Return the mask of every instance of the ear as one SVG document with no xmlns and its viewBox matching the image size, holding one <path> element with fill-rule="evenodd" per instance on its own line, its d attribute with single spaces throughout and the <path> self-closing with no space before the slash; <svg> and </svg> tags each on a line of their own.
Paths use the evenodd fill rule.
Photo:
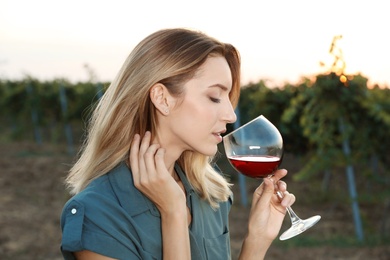
<svg viewBox="0 0 390 260">
<path fill-rule="evenodd" d="M 164 115 L 168 115 L 169 113 L 170 105 L 169 107 L 169 102 L 170 94 L 164 84 L 160 83 L 155 83 L 150 90 L 150 97 L 151 101 L 154 105 L 157 110 Z"/>
</svg>

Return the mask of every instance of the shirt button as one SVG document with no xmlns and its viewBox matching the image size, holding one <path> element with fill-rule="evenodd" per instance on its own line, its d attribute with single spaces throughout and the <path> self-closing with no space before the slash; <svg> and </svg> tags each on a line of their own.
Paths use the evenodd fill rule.
<svg viewBox="0 0 390 260">
<path fill-rule="evenodd" d="M 71 211 L 71 212 L 73 215 L 77 213 L 77 209 L 73 208 Z"/>
</svg>

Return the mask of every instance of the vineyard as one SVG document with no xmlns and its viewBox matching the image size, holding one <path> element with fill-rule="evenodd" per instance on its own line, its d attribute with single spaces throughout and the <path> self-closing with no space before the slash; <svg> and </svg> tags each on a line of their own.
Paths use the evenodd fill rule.
<svg viewBox="0 0 390 260">
<path fill-rule="evenodd" d="M 280 129 L 284 139 L 286 155 L 282 165 L 290 171 L 287 182 L 298 199 L 294 207 L 300 215 L 311 215 L 320 213 L 323 217 L 317 229 L 290 241 L 277 242 L 269 254 L 271 259 L 282 259 L 287 252 L 294 259 L 390 259 L 390 152 L 390 88 L 368 87 L 366 78 L 360 75 L 340 75 L 332 72 L 318 75 L 314 79 L 303 78 L 298 85 L 286 84 L 278 88 L 270 88 L 264 80 L 243 86 L 237 113 L 242 124 L 262 113 Z M 20 80 L 0 80 L 0 153 L 1 157 L 0 192 L 2 198 L 0 205 L 0 259 L 61 259 L 58 254 L 59 232 L 58 218 L 62 206 L 68 197 L 64 189 L 62 181 L 79 148 L 91 110 L 109 85 L 105 83 L 80 82 L 73 83 L 63 79 L 43 82 L 30 77 Z M 247 179 L 245 193 L 235 184 L 235 204 L 232 216 L 232 244 L 233 256 L 238 253 L 236 246 L 243 239 L 242 229 L 248 212 L 243 201 L 243 194 L 251 194 L 256 183 Z M 220 155 L 219 164 L 234 182 L 238 184 L 237 176 Z M 306 252 L 313 252 L 317 257 L 305 257 Z M 356 253 L 357 248 L 363 251 L 360 255 Z M 335 253 L 343 250 L 348 253 Z"/>
</svg>

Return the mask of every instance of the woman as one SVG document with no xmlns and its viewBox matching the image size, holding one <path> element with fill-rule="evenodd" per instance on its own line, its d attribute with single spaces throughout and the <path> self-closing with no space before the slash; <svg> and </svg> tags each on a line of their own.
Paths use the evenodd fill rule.
<svg viewBox="0 0 390 260">
<path fill-rule="evenodd" d="M 71 170 L 66 181 L 74 196 L 64 206 L 61 220 L 63 233 L 61 249 L 65 259 L 230 259 L 230 248 L 228 214 L 232 203 L 230 185 L 211 162 L 228 124 L 236 121 L 234 108 L 238 100 L 240 89 L 240 61 L 238 52 L 232 45 L 222 43 L 199 32 L 185 29 L 165 29 L 152 34 L 139 43 L 128 57 L 118 75 L 99 102 L 93 113 L 87 138 L 80 157 Z M 287 174 L 286 170 L 278 170 L 272 179 L 265 179 L 254 193 L 248 225 L 248 230 L 240 255 L 240 259 L 261 259 L 279 232 L 288 205 L 292 205 L 296 198 L 287 192 L 285 183 L 279 180 Z M 276 198 L 275 189 L 281 190 L 285 196 L 281 202 Z"/>
</svg>

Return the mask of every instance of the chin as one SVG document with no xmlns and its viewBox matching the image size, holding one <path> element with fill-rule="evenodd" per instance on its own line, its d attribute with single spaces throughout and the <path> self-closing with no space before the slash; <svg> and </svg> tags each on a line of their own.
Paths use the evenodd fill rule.
<svg viewBox="0 0 390 260">
<path fill-rule="evenodd" d="M 212 157 L 215 156 L 218 151 L 218 146 L 215 144 L 211 144 L 209 143 L 202 145 L 199 142 L 199 144 L 187 147 L 189 148 L 188 150 L 199 153 L 203 155 Z"/>
<path fill-rule="evenodd" d="M 197 151 L 204 155 L 206 156 L 210 156 L 211 157 L 215 156 L 218 151 L 217 147 L 213 148 L 215 149 L 211 149 L 211 148 L 207 150 L 199 151 Z"/>
</svg>

